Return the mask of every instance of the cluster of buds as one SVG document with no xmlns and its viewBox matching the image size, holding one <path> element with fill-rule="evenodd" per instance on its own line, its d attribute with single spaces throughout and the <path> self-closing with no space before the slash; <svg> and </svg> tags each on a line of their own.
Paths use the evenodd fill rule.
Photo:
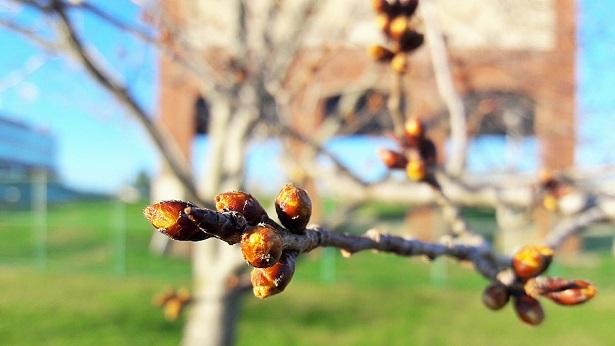
<svg viewBox="0 0 615 346">
<path fill-rule="evenodd" d="M 413 181 L 424 181 L 429 182 L 428 178 L 428 169 L 437 163 L 437 152 L 434 144 L 425 134 L 423 123 L 417 117 L 411 117 L 406 122 L 404 128 L 404 134 L 402 138 L 395 138 L 399 148 L 398 150 L 380 149 L 378 154 L 383 163 L 391 170 L 404 169 L 409 179 Z"/>
<path fill-rule="evenodd" d="M 158 307 L 162 308 L 166 319 L 171 322 L 176 321 L 186 306 L 192 302 L 192 298 L 190 293 L 187 289 L 183 288 L 177 290 L 173 289 L 169 289 L 160 294 L 156 295 L 153 299 L 153 304 Z"/>
<path fill-rule="evenodd" d="M 570 184 L 566 182 L 561 178 L 555 177 L 553 173 L 547 170 L 542 170 L 539 176 L 538 197 L 543 208 L 550 212 L 558 212 L 564 215 L 574 215 L 585 209 L 591 204 L 588 195 L 576 189 Z"/>
<path fill-rule="evenodd" d="M 561 192 L 562 185 L 554 176 L 552 172 L 548 170 L 541 170 L 539 174 L 539 188 L 541 200 L 541 206 L 546 210 L 550 212 L 556 212 L 559 208 L 559 199 Z"/>
<path fill-rule="evenodd" d="M 247 263 L 254 267 L 251 277 L 254 293 L 260 299 L 282 292 L 289 283 L 295 270 L 296 251 L 285 251 L 283 238 L 281 232 L 303 234 L 311 216 L 312 204 L 307 192 L 291 184 L 286 184 L 275 200 L 275 210 L 282 227 L 270 219 L 266 211 L 252 195 L 241 191 L 232 191 L 219 194 L 214 198 L 216 210 L 200 208 L 192 203 L 176 200 L 164 201 L 148 206 L 144 211 L 145 216 L 157 230 L 175 240 L 184 241 L 199 241 L 211 238 L 217 238 L 231 244 L 240 243 L 242 253 Z"/>
<path fill-rule="evenodd" d="M 424 39 L 423 35 L 415 30 L 411 19 L 415 12 L 418 5 L 418 0 L 372 0 L 372 7 L 377 16 L 377 25 L 379 30 L 384 34 L 388 41 L 388 47 L 380 45 L 372 45 L 368 47 L 368 54 L 374 59 L 379 62 L 388 63 L 395 72 L 399 74 L 404 74 L 408 71 L 409 63 L 408 65 L 407 54 L 419 48 L 423 43 Z"/>
<path fill-rule="evenodd" d="M 561 305 L 572 306 L 584 303 L 596 295 L 596 288 L 589 282 L 581 280 L 570 280 L 546 276 L 541 276 L 549 266 L 552 260 L 553 250 L 545 245 L 526 245 L 514 254 L 512 261 L 512 272 L 506 272 L 496 281 L 492 283 L 483 291 L 482 300 L 487 307 L 493 310 L 498 310 L 504 307 L 512 296 L 514 303 L 514 309 L 520 320 L 530 325 L 538 325 L 544 320 L 545 316 L 539 297 L 545 297 Z"/>
</svg>

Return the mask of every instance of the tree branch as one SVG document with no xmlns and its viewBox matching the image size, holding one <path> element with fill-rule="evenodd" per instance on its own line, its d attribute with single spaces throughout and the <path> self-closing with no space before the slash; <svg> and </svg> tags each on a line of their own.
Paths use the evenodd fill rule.
<svg viewBox="0 0 615 346">
<path fill-rule="evenodd" d="M 65 38 L 68 44 L 70 50 L 82 64 L 88 74 L 101 86 L 116 97 L 122 104 L 126 106 L 132 116 L 140 122 L 150 136 L 156 146 L 161 153 L 163 158 L 168 164 L 192 198 L 203 203 L 197 195 L 193 177 L 187 161 L 182 159 L 183 156 L 177 146 L 157 123 L 151 120 L 149 115 L 123 85 L 119 82 L 112 79 L 111 75 L 95 62 L 93 58 L 86 50 L 66 12 L 65 4 L 61 1 L 55 0 L 51 3 L 53 12 L 59 17 L 59 31 Z"/>
<path fill-rule="evenodd" d="M 451 152 L 448 159 L 449 163 L 447 168 L 450 174 L 457 176 L 461 174 L 465 166 L 467 143 L 467 134 L 465 113 L 463 101 L 455 89 L 449 64 L 447 60 L 447 54 L 443 36 L 437 25 L 435 5 L 432 0 L 421 0 L 419 8 L 425 23 L 425 32 L 426 40 L 431 56 L 437 86 L 440 94 L 447 106 L 450 115 L 451 135 Z"/>
<path fill-rule="evenodd" d="M 564 242 L 568 238 L 577 234 L 593 224 L 610 220 L 608 216 L 602 208 L 596 206 L 581 212 L 574 216 L 563 220 L 558 223 L 549 234 L 545 242 L 546 245 L 554 249 L 559 248 Z"/>
</svg>

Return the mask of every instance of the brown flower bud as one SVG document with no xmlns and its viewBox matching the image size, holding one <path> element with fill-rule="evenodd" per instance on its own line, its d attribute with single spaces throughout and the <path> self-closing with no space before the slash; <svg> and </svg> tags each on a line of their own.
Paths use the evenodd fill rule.
<svg viewBox="0 0 615 346">
<path fill-rule="evenodd" d="M 412 147 L 418 147 L 420 143 L 424 138 L 424 129 L 423 124 L 419 118 L 414 116 L 408 118 L 404 124 L 404 134 L 407 141 Z"/>
<path fill-rule="evenodd" d="M 211 237 L 212 236 L 204 232 L 188 218 L 184 211 L 187 207 L 196 207 L 193 203 L 176 200 L 169 200 L 160 202 L 149 206 L 144 209 L 144 215 L 157 230 L 175 240 L 186 241 L 200 241 Z"/>
<path fill-rule="evenodd" d="M 482 295 L 482 300 L 485 305 L 489 308 L 493 310 L 498 310 L 504 307 L 508 303 L 510 295 L 509 290 L 505 286 L 498 282 L 494 282 L 485 288 Z"/>
<path fill-rule="evenodd" d="M 514 305 L 515 311 L 518 317 L 524 322 L 528 324 L 533 326 L 538 325 L 544 320 L 544 312 L 541 305 L 539 301 L 532 297 L 528 295 L 522 294 L 522 295 L 514 297 Z"/>
<path fill-rule="evenodd" d="M 400 0 L 388 0 L 388 5 L 389 3 L 387 15 L 391 18 L 395 18 L 401 15 L 402 11 L 402 5 Z"/>
<path fill-rule="evenodd" d="M 540 184 L 542 188 L 546 189 L 548 191 L 556 191 L 559 186 L 560 188 L 560 183 L 556 178 L 553 172 L 553 171 L 546 169 L 541 169 L 539 173 L 539 184 Z"/>
<path fill-rule="evenodd" d="M 559 198 L 552 192 L 549 192 L 545 193 L 542 199 L 542 206 L 546 211 L 551 212 L 555 212 L 560 209 L 559 208 Z"/>
<path fill-rule="evenodd" d="M 408 72 L 409 66 L 406 54 L 402 53 L 397 53 L 392 59 L 390 64 L 393 71 L 398 74 L 404 74 Z"/>
<path fill-rule="evenodd" d="M 527 294 L 536 297 L 541 295 L 546 297 L 559 304 L 568 306 L 581 304 L 593 298 L 597 292 L 596 288 L 589 282 L 582 280 L 570 280 L 554 277 L 547 277 L 541 276 L 527 281 L 524 287 Z"/>
<path fill-rule="evenodd" d="M 389 16 L 385 13 L 381 13 L 377 15 L 376 20 L 376 27 L 386 35 L 389 35 L 391 21 Z"/>
<path fill-rule="evenodd" d="M 169 288 L 162 293 L 157 295 L 153 297 L 152 303 L 156 306 L 160 307 L 164 306 L 164 304 L 174 297 L 175 297 L 175 291 L 171 288 Z"/>
<path fill-rule="evenodd" d="M 216 195 L 214 199 L 216 208 L 219 211 L 235 211 L 241 213 L 245 218 L 249 225 L 255 225 L 262 221 L 267 214 L 263 207 L 259 203 L 252 195 L 241 191 L 230 191 L 232 192 L 227 192 Z"/>
<path fill-rule="evenodd" d="M 372 0 L 371 2 L 373 11 L 380 14 L 381 13 L 387 13 L 389 9 L 389 3 L 385 0 Z"/>
<path fill-rule="evenodd" d="M 367 47 L 367 52 L 370 57 L 375 60 L 379 62 L 383 62 L 390 61 L 394 55 L 392 51 L 387 48 L 380 45 L 374 44 L 376 45 L 371 45 Z"/>
<path fill-rule="evenodd" d="M 575 280 L 573 287 L 560 291 L 546 293 L 545 296 L 555 302 L 561 305 L 565 305 L 569 306 L 581 304 L 589 300 L 595 296 L 597 292 L 596 287 L 587 282 L 580 280 Z"/>
<path fill-rule="evenodd" d="M 403 154 L 393 150 L 385 149 L 378 149 L 378 155 L 382 162 L 390 169 L 404 169 L 408 162 L 407 158 Z"/>
<path fill-rule="evenodd" d="M 263 299 L 282 292 L 289 284 L 295 271 L 296 257 L 298 253 L 285 251 L 278 262 L 271 267 L 265 268 L 253 268 L 251 275 L 251 280 L 253 287 L 253 292 L 256 297 Z"/>
<path fill-rule="evenodd" d="M 418 5 L 418 0 L 405 0 L 401 1 L 401 12 L 404 16 L 409 17 L 413 15 Z"/>
<path fill-rule="evenodd" d="M 287 183 L 277 196 L 275 203 L 276 212 L 281 223 L 292 232 L 300 234 L 304 232 L 305 228 L 308 223 L 311 216 L 312 208 L 311 201 L 306 191 Z"/>
<path fill-rule="evenodd" d="M 517 276 L 521 279 L 525 280 L 539 275 L 547 269 L 551 262 L 553 255 L 553 250 L 547 246 L 541 245 L 526 245 L 516 252 L 513 258 L 513 267 Z"/>
<path fill-rule="evenodd" d="M 185 303 L 176 297 L 171 298 L 168 302 L 166 302 L 163 309 L 166 320 L 171 322 L 176 321 L 179 317 L 179 316 L 185 305 Z"/>
<path fill-rule="evenodd" d="M 398 40 L 399 44 L 399 50 L 402 52 L 411 52 L 419 48 L 424 42 L 424 35 L 415 31 L 411 29 L 406 29 L 400 36 Z"/>
<path fill-rule="evenodd" d="M 425 138 L 419 142 L 419 149 L 420 157 L 425 161 L 427 165 L 435 165 L 437 162 L 437 150 L 435 145 L 429 138 Z"/>
<path fill-rule="evenodd" d="M 396 17 L 390 22 L 389 33 L 390 37 L 395 40 L 399 40 L 402 36 L 408 29 L 408 18 L 402 15 Z"/>
<path fill-rule="evenodd" d="M 192 301 L 192 296 L 189 290 L 185 288 L 181 288 L 177 290 L 176 296 L 178 300 L 185 304 L 187 304 Z"/>
<path fill-rule="evenodd" d="M 270 226 L 265 224 L 259 224 L 248 229 L 243 235 L 241 241 L 241 247 L 242 253 L 247 262 L 254 267 L 261 268 L 270 267 L 278 262 L 282 253 L 283 243 L 282 239 L 277 230 Z"/>
<path fill-rule="evenodd" d="M 423 160 L 419 158 L 414 158 L 416 159 L 411 159 L 408 163 L 406 167 L 406 173 L 410 180 L 417 181 L 423 181 L 426 177 L 426 166 Z"/>
</svg>

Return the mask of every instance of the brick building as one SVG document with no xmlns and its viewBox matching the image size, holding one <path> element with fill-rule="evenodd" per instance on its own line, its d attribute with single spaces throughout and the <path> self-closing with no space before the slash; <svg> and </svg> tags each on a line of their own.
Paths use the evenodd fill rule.
<svg viewBox="0 0 615 346">
<path fill-rule="evenodd" d="M 523 136 L 536 136 L 540 144 L 540 160 L 543 167 L 558 169 L 570 167 L 574 162 L 575 130 L 575 4 L 574 0 L 516 0 L 478 1 L 432 0 L 438 8 L 437 18 L 446 40 L 456 88 L 465 101 L 470 134 L 501 133 L 513 126 L 505 119 L 510 110 L 523 116 L 524 120 L 516 125 Z M 313 78 L 318 80 L 317 85 L 306 84 L 303 95 L 318 93 L 319 98 L 297 97 L 292 106 L 296 127 L 308 131 L 330 112 L 335 111 L 341 95 L 346 95 L 349 86 L 360 92 L 357 102 L 365 106 L 371 95 L 379 95 L 386 99 L 391 77 L 388 68 L 376 65 L 365 55 L 365 47 L 382 39 L 376 29 L 369 1 L 340 0 L 327 3 L 306 39 L 307 48 L 329 43 L 331 35 L 342 38 L 334 50 L 315 72 Z M 189 157 L 193 138 L 199 127 L 199 117 L 206 105 L 206 98 L 200 94 L 197 80 L 168 57 L 162 57 L 160 63 L 160 120 L 177 140 L 182 151 Z M 232 26 L 232 1 L 187 1 L 163 1 L 163 22 L 177 32 L 183 32 L 182 38 L 201 51 L 205 60 L 212 57 L 212 52 L 232 40 L 225 27 Z M 424 46 L 411 57 L 411 71 L 406 78 L 406 97 L 407 113 L 417 114 L 431 124 L 430 134 L 442 148 L 448 135 L 446 123 L 446 108 L 438 93 L 428 50 Z M 291 83 L 294 78 L 303 78 L 301 71 L 312 57 L 296 56 L 286 82 Z M 539 224 L 549 223 L 545 216 L 538 216 Z M 372 125 L 379 129 L 389 126 L 386 122 Z M 493 105 L 485 110 L 484 104 Z M 345 18 L 353 18 L 350 24 Z"/>
</svg>

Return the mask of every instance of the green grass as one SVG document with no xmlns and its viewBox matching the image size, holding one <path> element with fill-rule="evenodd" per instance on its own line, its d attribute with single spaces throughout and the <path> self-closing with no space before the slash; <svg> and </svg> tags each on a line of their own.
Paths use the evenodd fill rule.
<svg viewBox="0 0 615 346">
<path fill-rule="evenodd" d="M 118 206 L 110 201 L 54 205 L 49 208 L 46 235 L 46 245 L 42 253 L 39 247 L 38 231 L 33 220 L 35 216 L 26 211 L 18 212 L 1 212 L 0 217 L 0 235 L 4 241 L 0 243 L 0 263 L 23 264 L 35 264 L 53 270 L 63 270 L 108 273 L 112 273 L 117 269 L 118 260 L 128 275 L 135 274 L 160 275 L 188 278 L 190 274 L 190 268 L 186 261 L 167 257 L 163 258 L 154 256 L 149 252 L 149 247 L 152 228 L 141 214 L 146 202 L 126 205 L 124 222 L 125 234 L 118 236 L 117 226 L 123 213 L 118 212 Z M 125 243 L 125 258 L 117 247 L 119 238 Z"/>
<path fill-rule="evenodd" d="M 316 251 L 301 257 L 295 277 L 286 292 L 263 301 L 248 295 L 243 300 L 243 309 L 237 332 L 238 345 L 509 345 L 610 345 L 615 337 L 611 319 L 615 312 L 615 261 L 608 255 L 589 257 L 580 264 L 572 266 L 556 262 L 550 272 L 558 276 L 585 278 L 594 281 L 599 288 L 599 295 L 585 306 L 566 308 L 544 301 L 547 318 L 541 326 L 533 328 L 520 324 L 510 306 L 493 313 L 482 306 L 479 295 L 487 282 L 473 271 L 449 260 L 439 260 L 429 265 L 423 261 L 367 252 L 345 259 L 331 252 Z M 152 296 L 170 286 L 189 286 L 190 272 L 188 261 L 154 256 L 148 250 L 151 228 L 141 216 L 142 204 L 128 206 L 126 224 L 126 276 L 116 275 L 114 269 L 115 258 L 114 208 L 109 202 L 52 207 L 49 215 L 47 267 L 38 267 L 35 236 L 30 215 L 23 213 L 0 213 L 0 285 L 0 345 L 177 345 L 181 337 L 182 321 L 171 323 L 165 321 L 162 312 L 151 304 Z"/>
<path fill-rule="evenodd" d="M 409 260 L 363 252 L 349 259 L 339 259 L 336 264 L 337 278 L 335 284 L 321 284 L 315 278 L 320 265 L 316 259 L 304 260 L 299 267 L 297 275 L 285 293 L 267 300 L 246 299 L 244 313 L 239 330 L 239 345 L 312 345 L 316 344 L 353 345 L 540 345 L 548 344 L 567 345 L 609 345 L 615 337 L 611 321 L 615 308 L 615 286 L 612 280 L 615 268 L 610 257 L 604 258 L 592 267 L 574 268 L 556 266 L 557 274 L 592 279 L 601 288 L 596 300 L 579 307 L 561 307 L 547 301 L 543 303 L 547 318 L 541 326 L 532 328 L 519 322 L 510 306 L 496 312 L 488 310 L 482 305 L 480 294 L 487 282 L 472 271 L 446 259 L 429 265 L 417 260 Z"/>
<path fill-rule="evenodd" d="M 24 268 L 13 268 L 2 266 L 0 270 L 0 326 L 1 344 L 6 345 L 175 345 L 181 336 L 181 323 L 166 323 L 161 312 L 151 304 L 152 296 L 167 286 L 178 282 L 165 279 L 146 277 L 122 278 L 96 274 L 45 272 Z"/>
</svg>

